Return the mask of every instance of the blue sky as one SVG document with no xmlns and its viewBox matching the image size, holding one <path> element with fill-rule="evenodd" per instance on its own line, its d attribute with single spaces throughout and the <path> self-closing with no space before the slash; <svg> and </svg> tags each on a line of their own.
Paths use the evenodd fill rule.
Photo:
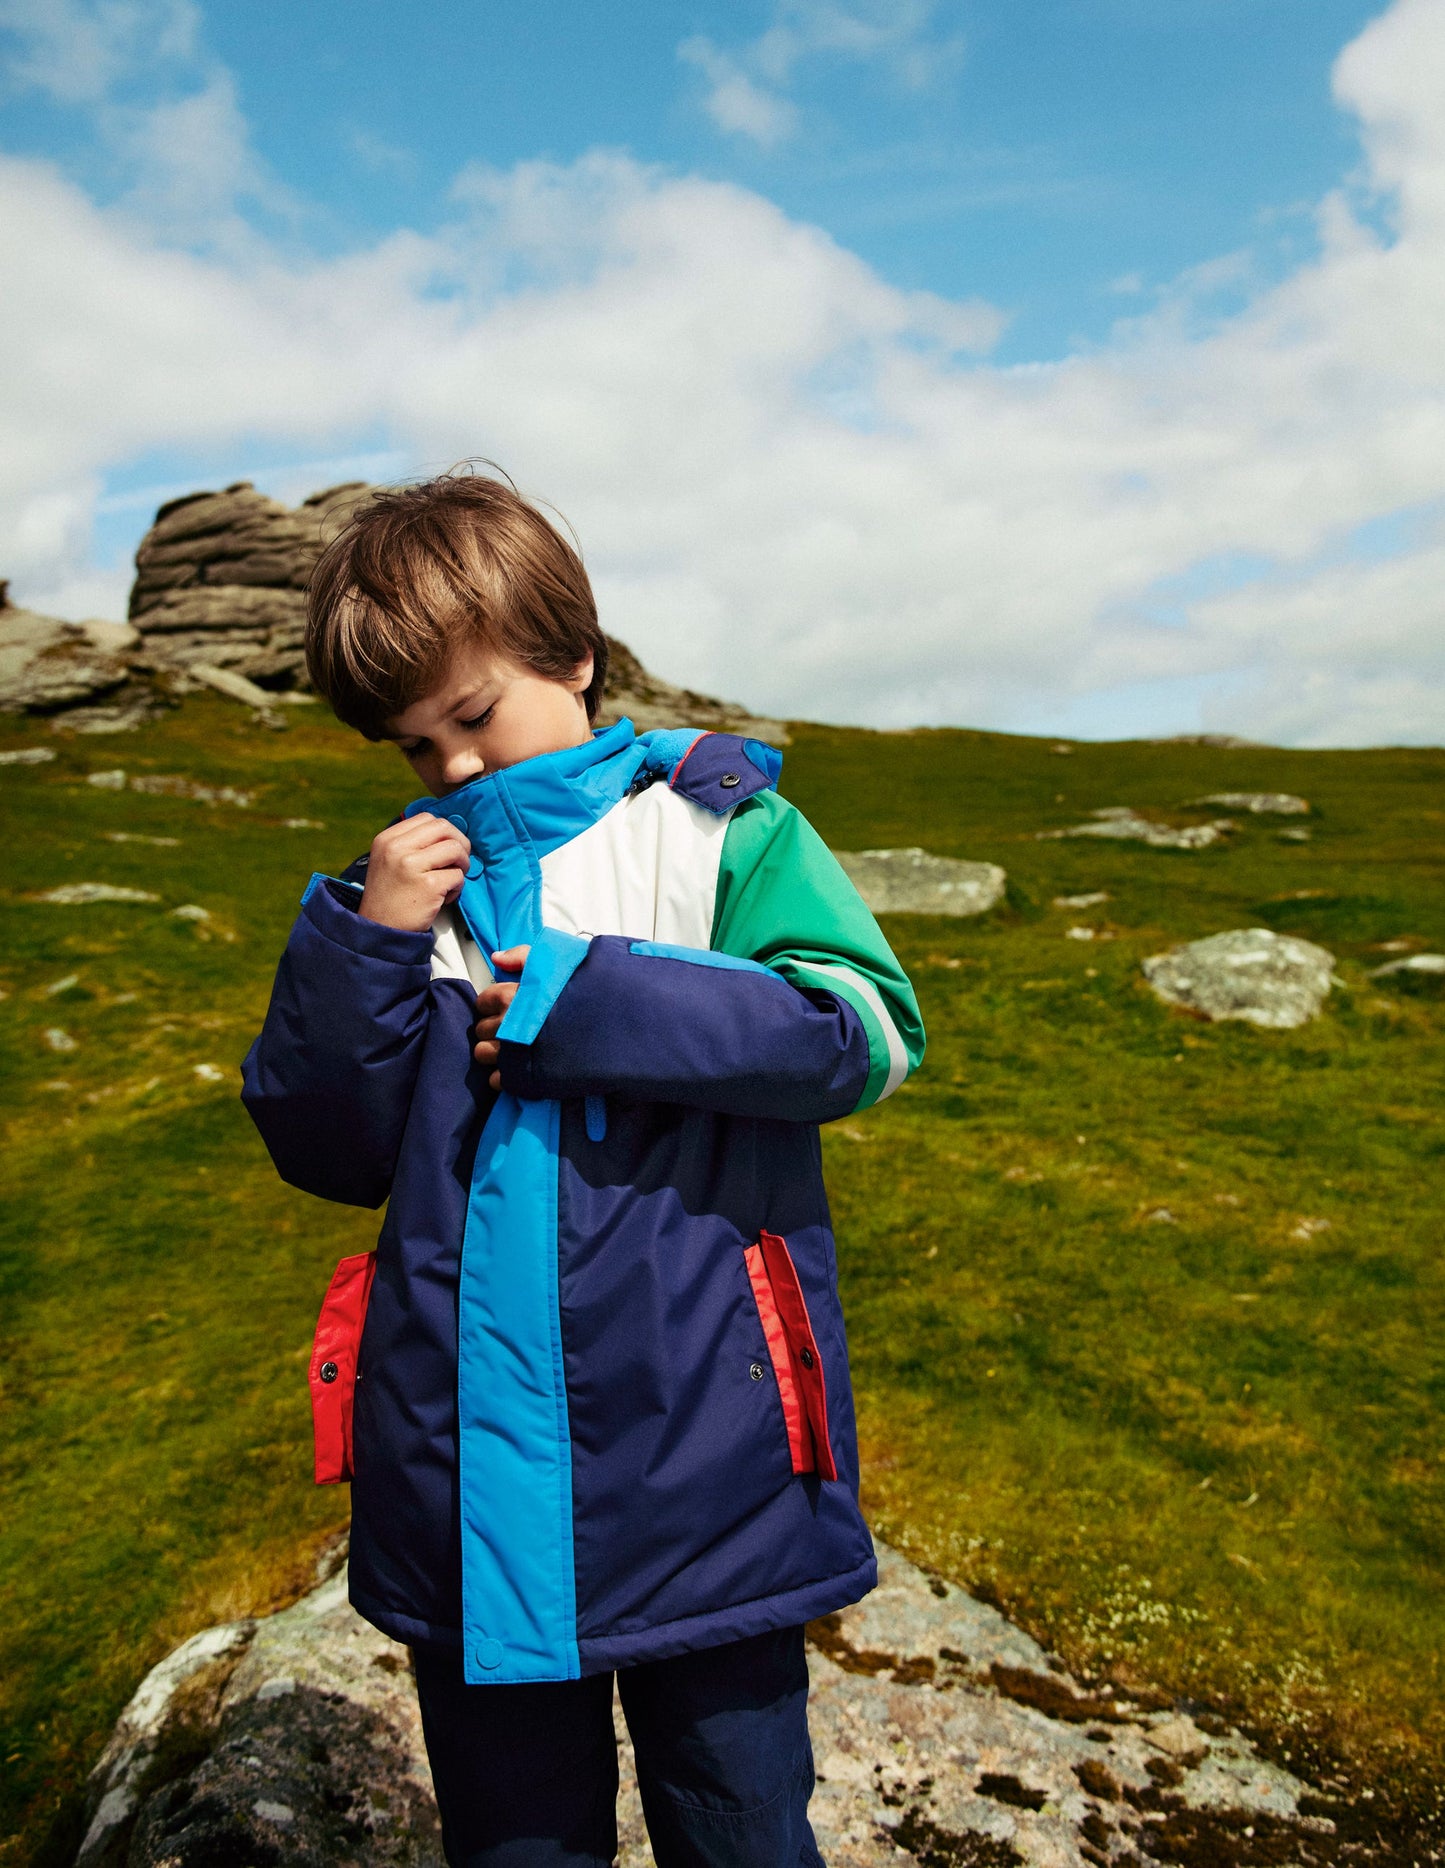
<svg viewBox="0 0 1445 1868">
<path fill-rule="evenodd" d="M 773 20 L 771 5 L 556 4 L 532 8 L 456 2 L 404 9 L 374 0 L 234 0 L 202 9 L 202 41 L 232 74 L 257 153 L 297 196 L 295 235 L 324 250 L 376 238 L 397 225 L 435 226 L 456 172 L 475 160 L 501 167 L 536 156 L 567 163 L 600 145 L 681 171 L 735 181 L 823 228 L 897 284 L 998 303 L 1011 319 L 997 358 L 1037 361 L 1104 338 L 1123 308 L 1200 262 L 1246 247 L 1263 276 L 1282 270 L 1314 246 L 1309 209 L 1358 157 L 1356 128 L 1329 96 L 1329 69 L 1340 48 L 1379 9 L 1357 0 L 1135 0 L 995 0 L 936 7 L 902 44 L 923 69 L 901 72 L 895 59 L 822 48 L 801 53 L 780 90 L 797 109 L 797 130 L 772 142 L 720 127 L 708 111 L 708 75 L 679 50 L 702 40 L 741 64 Z M 105 200 L 123 192 L 125 177 L 91 135 L 86 112 L 32 90 L 6 99 L 4 145 L 57 159 Z M 125 88 L 139 102 L 164 92 L 170 72 L 160 59 Z"/>
<path fill-rule="evenodd" d="M 1445 87 L 1439 0 L 1173 0 L 960 0 L 757 0 L 747 5 L 392 6 L 268 0 L 0 0 L 0 133 L 14 241 L 38 250 L 34 302 L 11 309 L 20 456 L 0 509 L 0 546 L 22 598 L 115 610 L 129 554 L 159 492 L 246 475 L 288 498 L 342 474 L 406 475 L 460 453 L 493 453 L 578 520 L 615 626 L 666 672 L 746 692 L 754 704 L 897 724 L 927 717 L 1089 734 L 1226 725 L 1302 740 L 1439 737 L 1442 675 L 1422 633 L 1374 628 L 1370 604 L 1421 605 L 1436 568 L 1445 477 L 1428 462 L 1441 404 L 1441 372 L 1410 330 L 1392 354 L 1376 309 L 1427 324 L 1442 277 L 1431 190 L 1442 153 L 1426 114 Z M 881 678 L 865 650 L 886 610 L 898 657 Z M 55 312 L 67 279 L 96 302 L 85 314 Z M 1289 630 L 1317 645 L 1303 678 Z"/>
</svg>

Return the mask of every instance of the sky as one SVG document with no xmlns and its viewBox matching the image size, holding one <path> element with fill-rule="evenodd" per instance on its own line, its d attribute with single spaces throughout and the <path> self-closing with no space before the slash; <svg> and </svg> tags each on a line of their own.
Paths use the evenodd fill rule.
<svg viewBox="0 0 1445 1868">
<path fill-rule="evenodd" d="M 1442 742 L 1445 707 L 1445 0 L 734 0 L 733 4 L 386 5 L 370 0 L 0 0 L 0 568 L 14 600 L 61 616 L 124 615 L 133 549 L 163 498 L 244 478 L 286 501 L 346 478 L 405 479 L 485 456 L 563 513 L 581 540 L 605 623 L 662 675 L 772 713 L 890 727 L 949 724 L 1100 738 L 1218 730 L 1298 746 Z"/>
</svg>

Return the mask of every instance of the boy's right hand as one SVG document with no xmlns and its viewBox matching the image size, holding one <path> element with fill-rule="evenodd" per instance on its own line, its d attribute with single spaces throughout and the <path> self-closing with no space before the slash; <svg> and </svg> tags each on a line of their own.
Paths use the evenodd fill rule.
<svg viewBox="0 0 1445 1868">
<path fill-rule="evenodd" d="M 372 921 L 399 929 L 418 932 L 429 931 L 442 908 L 460 895 L 470 856 L 470 841 L 448 821 L 424 812 L 387 827 L 372 842 L 359 913 Z"/>
</svg>

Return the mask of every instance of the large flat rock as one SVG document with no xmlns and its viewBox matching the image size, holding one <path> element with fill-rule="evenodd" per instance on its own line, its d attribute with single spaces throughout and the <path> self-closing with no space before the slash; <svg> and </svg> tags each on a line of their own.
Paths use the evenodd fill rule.
<svg viewBox="0 0 1445 1868">
<path fill-rule="evenodd" d="M 1244 811 L 1254 815 L 1309 815 L 1312 807 L 1307 800 L 1297 795 L 1275 792 L 1226 791 L 1211 794 L 1194 802 L 1198 804 L 1218 806 L 1230 810 Z"/>
<path fill-rule="evenodd" d="M 1143 960 L 1142 969 L 1156 995 L 1165 1002 L 1213 1021 L 1237 1020 L 1272 1029 L 1296 1028 L 1318 1015 L 1331 988 L 1334 958 L 1327 950 L 1297 937 L 1280 935 L 1267 929 L 1230 930 Z"/>
<path fill-rule="evenodd" d="M 1037 832 L 1038 840 L 1082 838 L 1138 842 L 1154 848 L 1192 851 L 1218 844 L 1236 828 L 1230 819 L 1218 819 L 1202 824 L 1175 826 L 1148 817 L 1130 806 L 1113 806 L 1091 811 L 1089 821 L 1071 826 Z"/>
<path fill-rule="evenodd" d="M 1007 882 L 1006 872 L 995 864 L 938 857 L 917 846 L 905 848 L 834 852 L 871 912 L 932 914 L 965 917 L 986 913 L 1004 898 Z"/>
<path fill-rule="evenodd" d="M 1071 1868 L 1134 1857 L 1200 1862 L 1256 1860 L 1239 1839 L 1260 1837 L 1259 1863 L 1335 1859 L 1331 1823 L 1300 1811 L 1305 1785 L 1263 1758 L 1220 1720 L 1197 1720 L 1165 1703 L 1077 1683 L 1027 1635 L 969 1594 L 880 1545 L 880 1587 L 863 1602 L 810 1627 L 811 1721 L 819 1779 L 811 1814 L 829 1868 L 906 1868 L 909 1863 Z M 285 1612 L 204 1630 L 159 1664 L 138 1687 L 92 1774 L 87 1827 L 77 1868 L 211 1868 L 218 1862 L 348 1863 L 358 1868 L 441 1868 L 438 1830 L 408 1653 L 350 1610 L 341 1569 Z M 652 1865 L 625 1725 L 615 1711 L 620 1756 L 619 1868 Z"/>
</svg>

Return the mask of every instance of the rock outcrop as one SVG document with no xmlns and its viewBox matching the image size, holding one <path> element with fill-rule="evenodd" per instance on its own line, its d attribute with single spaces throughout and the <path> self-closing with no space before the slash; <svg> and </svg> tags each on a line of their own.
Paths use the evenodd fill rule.
<svg viewBox="0 0 1445 1868">
<path fill-rule="evenodd" d="M 6 603 L 0 605 L 0 713 L 63 714 L 77 730 L 107 730 L 153 717 L 161 700 L 147 672 L 132 665 L 140 642 L 139 633 L 129 625 L 95 619 L 71 623 Z"/>
<path fill-rule="evenodd" d="M 1334 958 L 1327 950 L 1300 938 L 1258 928 L 1221 933 L 1143 960 L 1142 969 L 1156 995 L 1163 1001 L 1213 1021 L 1237 1020 L 1272 1029 L 1297 1028 L 1317 1016 L 1332 985 Z"/>
<path fill-rule="evenodd" d="M 1115 1860 L 1255 1861 L 1239 1840 L 1260 1836 L 1259 1861 L 1334 1860 L 1333 1821 L 1304 1811 L 1306 1785 L 1264 1759 L 1225 1722 L 1187 1714 L 1157 1699 L 1075 1681 L 1027 1635 L 965 1592 L 880 1546 L 880 1587 L 862 1603 L 811 1626 L 812 1726 L 818 1778 L 811 1816 L 829 1868 L 905 1868 L 911 1863 L 1070 1868 Z M 94 1770 L 79 1868 L 211 1868 L 216 1862 L 288 1862 L 368 1868 L 441 1868 L 438 1832 L 408 1655 L 347 1607 L 344 1572 L 333 1573 L 297 1605 L 272 1617 L 209 1629 L 189 1640 L 142 1681 Z M 619 1868 L 647 1868 L 651 1862 L 626 1732 L 620 1720 Z"/>
<path fill-rule="evenodd" d="M 92 622 L 74 624 L 5 605 L 0 584 L 0 711 L 50 713 L 73 730 L 110 731 L 143 724 L 174 696 L 204 685 L 250 707 L 261 725 L 284 726 L 280 702 L 309 697 L 304 654 L 305 593 L 320 550 L 372 488 L 360 481 L 323 489 L 291 509 L 241 480 L 218 492 L 199 492 L 165 504 L 139 546 L 127 624 Z M 639 730 L 679 724 L 739 732 L 779 746 L 789 743 L 784 722 L 752 716 L 746 708 L 669 684 L 650 673 L 626 645 L 609 636 L 610 660 L 600 724 L 630 716 Z"/>
<path fill-rule="evenodd" d="M 987 913 L 1003 899 L 1007 882 L 1006 872 L 998 865 L 938 857 L 918 847 L 834 853 L 873 913 L 914 913 L 965 917 Z"/>
<path fill-rule="evenodd" d="M 264 689 L 284 690 L 305 685 L 303 644 L 306 587 L 326 538 L 371 491 L 365 483 L 350 483 L 316 492 L 294 509 L 261 494 L 244 480 L 217 492 L 199 492 L 163 505 L 138 549 L 128 615 L 152 654 L 169 665 L 183 667 L 196 662 L 233 671 Z"/>
<path fill-rule="evenodd" d="M 366 483 L 349 483 L 317 492 L 292 509 L 262 495 L 248 482 L 238 482 L 218 493 L 199 493 L 162 507 L 138 551 L 130 615 L 150 651 L 170 665 L 184 667 L 192 677 L 255 705 L 255 700 L 216 680 L 217 672 L 246 680 L 257 690 L 288 691 L 306 687 L 304 655 L 305 592 L 320 549 L 372 490 Z M 610 661 L 601 724 L 629 716 L 640 730 L 663 725 L 692 725 L 745 732 L 776 744 L 788 737 L 781 723 L 753 718 L 744 708 L 677 687 L 651 675 L 625 644 L 609 637 Z"/>
</svg>

